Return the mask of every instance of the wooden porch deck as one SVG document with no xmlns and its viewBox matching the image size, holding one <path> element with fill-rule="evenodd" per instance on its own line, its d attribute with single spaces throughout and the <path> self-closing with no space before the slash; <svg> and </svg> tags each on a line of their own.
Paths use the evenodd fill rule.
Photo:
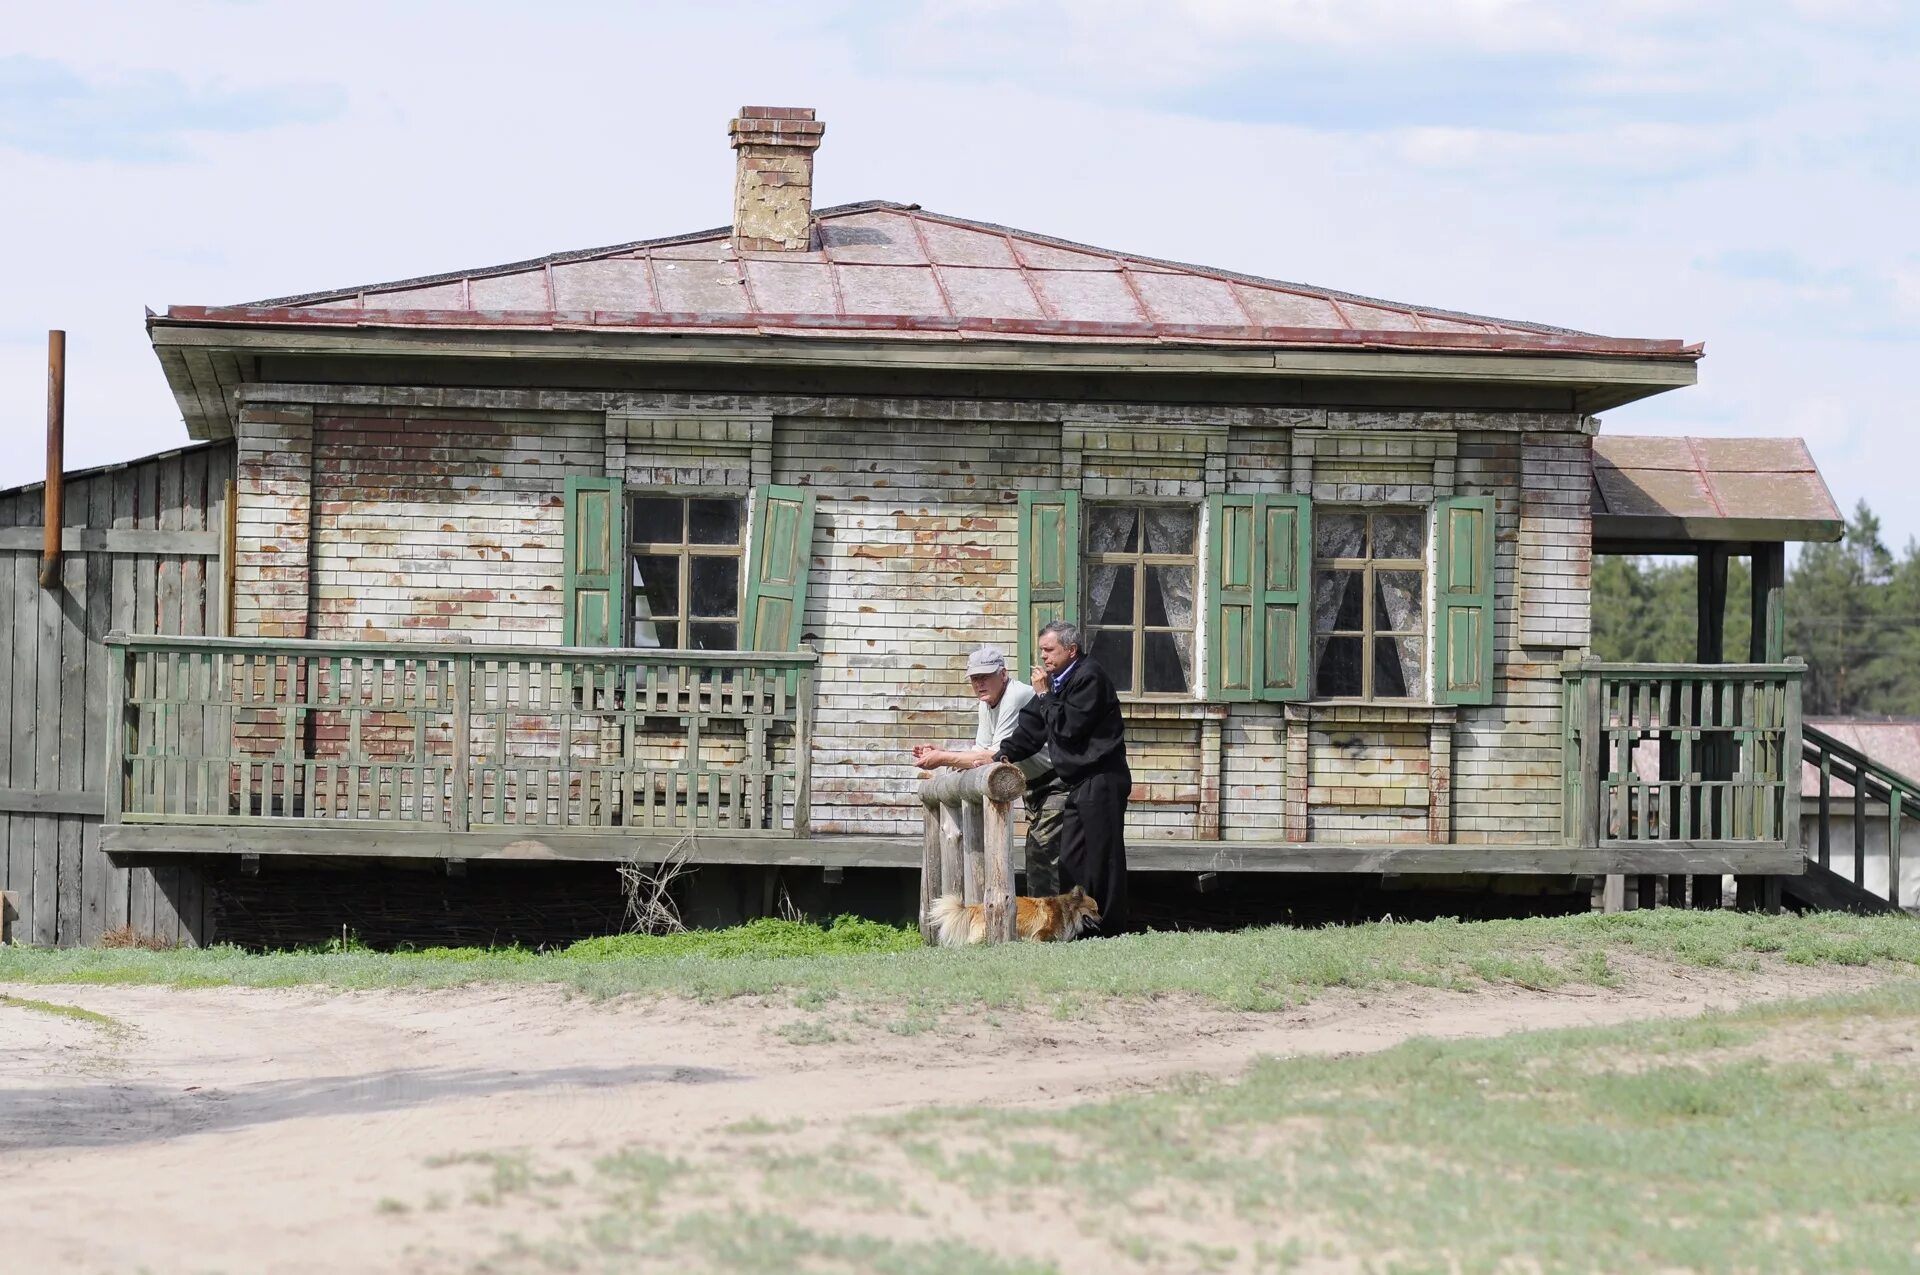
<svg viewBox="0 0 1920 1275">
<path fill-rule="evenodd" d="M 1748 843 L 1579 847 L 1558 845 L 1356 844 L 1151 839 L 1128 844 L 1129 867 L 1132 871 L 1198 873 L 1519 874 L 1800 874 L 1807 862 L 1799 849 Z M 112 855 L 134 858 L 210 855 L 305 856 L 346 858 L 606 862 L 664 858 L 680 839 L 656 834 L 475 831 L 460 833 L 378 827 L 120 824 L 103 830 L 103 846 Z M 920 838 L 835 835 L 804 837 L 696 835 L 687 846 L 690 863 L 782 866 L 920 868 L 922 852 Z"/>
</svg>

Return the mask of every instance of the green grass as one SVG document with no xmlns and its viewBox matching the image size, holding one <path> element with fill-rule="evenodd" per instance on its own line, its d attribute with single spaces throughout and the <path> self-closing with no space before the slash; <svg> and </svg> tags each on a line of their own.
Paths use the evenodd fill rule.
<svg viewBox="0 0 1920 1275">
<path fill-rule="evenodd" d="M 1905 983 L 1858 997 L 1760 1009 L 1730 1017 L 1442 1044 L 1421 1039 L 1373 1056 L 1263 1061 L 1240 1083 L 1192 1083 L 1159 1093 L 1010 1122 L 998 1111 L 920 1116 L 888 1130 L 908 1160 L 989 1202 L 1044 1200 L 1068 1214 L 1126 1224 L 1144 1201 L 1161 1213 L 1203 1218 L 1226 1213 L 1256 1228 L 1284 1219 L 1316 1219 L 1331 1229 L 1341 1253 L 1390 1271 L 1592 1270 L 1911 1271 L 1920 1263 L 1920 1066 L 1839 1054 L 1777 1062 L 1777 1031 L 1811 1025 L 1816 1040 L 1879 1019 L 1895 1041 L 1920 1034 L 1920 984 Z"/>
<path fill-rule="evenodd" d="M 1547 988 L 1573 983 L 1606 984 L 1615 977 L 1611 956 L 1627 952 L 1703 967 L 1751 968 L 1763 957 L 1807 964 L 1859 964 L 1876 961 L 1920 966 L 1920 925 L 1905 917 L 1796 916 L 1654 910 L 1642 912 L 1487 922 L 1385 923 L 1315 930 L 1275 928 L 1234 933 L 1153 933 L 1084 943 L 942 950 L 923 948 L 912 931 L 847 919 L 827 928 L 777 921 L 658 939 L 637 936 L 590 940 L 560 953 L 472 949 L 383 954 L 356 950 L 251 954 L 232 948 L 169 951 L 0 948 L 0 983 L 121 983 L 184 986 L 321 986 L 350 989 L 525 983 L 559 984 L 588 995 L 665 994 L 707 999 L 784 993 L 800 1008 L 813 1008 L 838 999 L 899 1006 L 911 1011 L 903 1030 L 924 1029 L 925 1015 L 956 1007 L 1050 1005 L 1068 1014 L 1104 998 L 1192 994 L 1238 1009 L 1274 1009 L 1303 1001 L 1323 989 L 1396 983 L 1468 988 L 1491 982 Z"/>
<path fill-rule="evenodd" d="M 108 1030 L 118 1031 L 123 1025 L 111 1017 L 82 1007 L 4 994 L 0 994 L 0 1006 L 7 1006 L 82 1022 Z"/>
</svg>

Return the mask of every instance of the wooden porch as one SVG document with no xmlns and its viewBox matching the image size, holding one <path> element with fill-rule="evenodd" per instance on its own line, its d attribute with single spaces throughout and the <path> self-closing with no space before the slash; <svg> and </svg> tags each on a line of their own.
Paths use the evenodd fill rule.
<svg viewBox="0 0 1920 1275">
<path fill-rule="evenodd" d="M 816 655 L 113 635 L 107 639 L 117 748 L 111 749 L 103 848 L 119 856 L 215 855 L 602 861 L 648 860 L 687 840 L 693 863 L 918 868 L 920 838 L 813 834 L 808 807 Z M 1574 663 L 1565 668 L 1564 833 L 1539 845 L 1390 844 L 1139 838 L 1128 849 L 1135 870 L 1202 873 L 1791 874 L 1805 870 L 1797 838 L 1800 664 L 1639 666 Z"/>
</svg>

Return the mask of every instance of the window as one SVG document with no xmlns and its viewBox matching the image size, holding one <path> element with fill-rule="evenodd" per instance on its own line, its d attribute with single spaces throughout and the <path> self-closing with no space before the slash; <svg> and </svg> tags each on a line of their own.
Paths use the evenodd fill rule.
<svg viewBox="0 0 1920 1275">
<path fill-rule="evenodd" d="M 736 650 L 739 644 L 744 516 L 744 501 L 731 497 L 640 495 L 630 501 L 628 525 L 631 569 L 630 612 L 631 643 L 634 647 L 703 650 Z"/>
<path fill-rule="evenodd" d="M 1085 638 L 1089 652 L 1108 672 L 1121 693 L 1187 694 L 1193 686 L 1197 508 L 1190 506 L 1091 505 L 1087 510 L 1085 552 Z"/>
<path fill-rule="evenodd" d="M 1313 610 L 1315 695 L 1328 698 L 1425 699 L 1425 513 L 1411 510 L 1316 510 L 1313 532 L 1314 552 Z"/>
</svg>

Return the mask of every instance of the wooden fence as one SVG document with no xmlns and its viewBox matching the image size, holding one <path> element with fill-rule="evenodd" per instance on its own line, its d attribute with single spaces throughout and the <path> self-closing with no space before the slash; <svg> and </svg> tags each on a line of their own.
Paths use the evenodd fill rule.
<svg viewBox="0 0 1920 1275">
<path fill-rule="evenodd" d="M 200 872 L 192 863 L 115 865 L 101 850 L 110 688 L 104 638 L 111 629 L 142 635 L 220 633 L 224 622 L 232 443 L 209 444 L 66 477 L 61 575 L 55 588 L 40 587 L 42 495 L 38 485 L 0 492 L 0 691 L 0 886 L 18 899 L 17 938 L 34 944 L 89 944 L 120 925 L 171 942 L 201 942 L 208 935 L 208 903 Z"/>
<path fill-rule="evenodd" d="M 1017 767 L 1000 763 L 960 771 L 941 770 L 926 778 L 921 788 L 925 825 L 920 898 L 921 935 L 930 944 L 938 941 L 930 920 L 933 901 L 943 895 L 958 894 L 964 904 L 984 904 L 987 943 L 1011 942 L 1017 937 L 1012 853 L 1013 831 L 1011 804 L 1024 791 L 1025 781 Z"/>
<path fill-rule="evenodd" d="M 485 830 L 618 830 L 628 833 L 699 832 L 806 836 L 809 820 L 809 737 L 815 654 L 170 637 L 109 636 L 112 720 L 120 724 L 106 796 L 108 823 L 271 826 L 360 824 L 462 833 Z"/>
</svg>

